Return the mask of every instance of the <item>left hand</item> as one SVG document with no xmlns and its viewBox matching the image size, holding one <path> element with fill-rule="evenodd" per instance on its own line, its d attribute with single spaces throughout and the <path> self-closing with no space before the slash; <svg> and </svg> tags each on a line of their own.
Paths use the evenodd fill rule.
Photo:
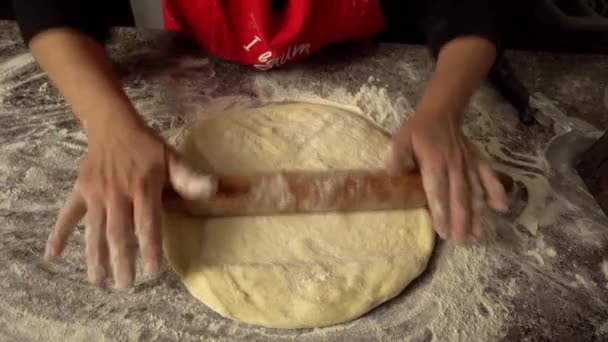
<svg viewBox="0 0 608 342">
<path fill-rule="evenodd" d="M 432 112 L 418 112 L 401 126 L 393 138 L 393 154 L 389 169 L 392 173 L 410 171 L 417 166 L 420 170 L 429 207 L 435 229 L 442 239 L 451 239 L 460 246 L 466 244 L 471 236 L 475 241 L 483 237 L 484 229 L 481 218 L 483 206 L 487 203 L 493 209 L 503 212 L 507 210 L 505 191 L 488 162 L 482 158 L 474 147 L 464 135 L 461 128 L 459 116 Z"/>
<path fill-rule="evenodd" d="M 126 288 L 132 285 L 135 277 L 135 256 L 138 245 L 144 270 L 151 275 L 159 270 L 162 256 L 161 216 L 163 187 L 170 185 L 182 198 L 193 199 L 208 198 L 215 190 L 215 181 L 210 177 L 194 171 L 153 131 L 142 123 L 133 125 L 125 114 L 121 119 L 107 120 L 110 127 L 95 126 L 88 131 L 88 150 L 81 164 L 76 186 L 61 210 L 48 238 L 44 259 L 50 263 L 61 254 L 74 228 L 81 219 L 85 216 L 85 252 L 88 277 L 91 283 L 100 286 L 113 278 L 116 288 Z"/>
</svg>

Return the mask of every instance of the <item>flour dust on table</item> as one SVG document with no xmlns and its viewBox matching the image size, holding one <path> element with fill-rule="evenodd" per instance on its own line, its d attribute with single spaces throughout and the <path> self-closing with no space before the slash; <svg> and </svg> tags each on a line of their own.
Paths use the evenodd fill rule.
<svg viewBox="0 0 608 342">
<path fill-rule="evenodd" d="M 78 226 L 60 262 L 42 267 L 39 263 L 49 229 L 66 194 L 72 189 L 79 161 L 86 151 L 86 139 L 76 119 L 19 39 L 17 26 L 0 20 L 0 230 L 0 341 L 301 341 L 437 341 L 608 340 L 608 270 L 606 254 L 608 222 L 578 176 L 562 160 L 571 135 L 591 138 L 602 131 L 583 122 L 608 99 L 601 85 L 606 78 L 606 61 L 599 56 L 572 56 L 509 51 L 505 53 L 534 95 L 531 99 L 540 123 L 527 128 L 518 123 L 516 110 L 490 86 L 481 86 L 464 115 L 464 131 L 502 171 L 510 174 L 528 195 L 517 200 L 515 211 L 507 217 L 493 217 L 488 221 L 494 232 L 486 243 L 464 249 L 438 241 L 425 271 L 399 295 L 354 321 L 316 329 L 272 329 L 225 319 L 187 293 L 176 273 L 166 269 L 155 278 L 138 277 L 135 286 L 126 292 L 94 288 L 86 283 L 83 225 Z M 146 122 L 165 137 L 173 136 L 190 119 L 205 119 L 246 106 L 291 101 L 328 104 L 356 112 L 390 133 L 413 112 L 435 65 L 424 47 L 383 44 L 364 49 L 355 59 L 345 58 L 343 49 L 275 72 L 260 72 L 164 45 L 167 33 L 119 29 L 107 46 L 131 100 Z"/>
</svg>

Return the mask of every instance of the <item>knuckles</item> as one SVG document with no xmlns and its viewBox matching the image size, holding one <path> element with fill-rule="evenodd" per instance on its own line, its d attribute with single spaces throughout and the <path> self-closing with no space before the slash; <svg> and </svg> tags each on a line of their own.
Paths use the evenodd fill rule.
<svg viewBox="0 0 608 342">
<path fill-rule="evenodd" d="M 101 201 L 104 200 L 108 201 L 123 200 L 125 198 L 133 198 L 136 192 L 141 192 L 145 193 L 149 192 L 149 188 L 156 182 L 164 183 L 165 179 L 165 166 L 161 163 L 148 163 L 148 165 L 126 167 L 119 172 L 106 170 L 99 168 L 94 169 L 89 165 L 81 167 L 80 173 L 77 181 L 79 189 L 85 198 L 89 200 Z"/>
<path fill-rule="evenodd" d="M 156 182 L 164 182 L 165 176 L 165 166 L 162 164 L 153 163 L 143 168 L 135 174 L 132 181 L 134 186 L 136 190 L 143 190 L 149 187 L 151 183 Z"/>
</svg>

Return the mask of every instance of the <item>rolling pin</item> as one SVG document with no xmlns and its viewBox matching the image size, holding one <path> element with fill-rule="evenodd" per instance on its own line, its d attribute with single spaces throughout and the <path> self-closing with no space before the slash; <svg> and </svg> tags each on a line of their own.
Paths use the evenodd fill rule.
<svg viewBox="0 0 608 342">
<path fill-rule="evenodd" d="M 165 208 L 184 210 L 190 214 L 211 217 L 302 213 L 387 210 L 424 208 L 427 203 L 420 173 L 410 173 L 398 176 L 392 176 L 383 171 L 286 171 L 274 173 L 261 173 L 243 176 L 225 175 L 217 175 L 217 191 L 211 198 L 198 201 L 181 199 L 174 192 L 164 196 Z M 499 173 L 499 178 L 507 190 L 512 187 L 513 181 L 509 176 Z"/>
</svg>

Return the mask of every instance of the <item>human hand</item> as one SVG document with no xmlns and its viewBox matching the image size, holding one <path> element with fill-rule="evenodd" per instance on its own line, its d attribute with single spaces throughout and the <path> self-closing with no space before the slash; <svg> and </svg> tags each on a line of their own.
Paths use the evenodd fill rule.
<svg viewBox="0 0 608 342">
<path fill-rule="evenodd" d="M 154 132 L 142 123 L 129 124 L 127 119 L 111 127 L 101 127 L 88 132 L 88 151 L 81 164 L 78 178 L 73 191 L 60 211 L 48 239 L 44 259 L 49 263 L 61 254 L 75 226 L 85 214 L 86 261 L 88 278 L 91 283 L 102 286 L 107 278 L 113 278 L 116 288 L 130 287 L 135 277 L 135 257 L 137 240 L 145 273 L 153 273 L 159 270 L 162 256 L 161 229 L 162 190 L 168 182 L 180 196 L 191 199 L 209 196 L 215 191 L 215 183 L 209 176 L 197 174 L 188 168 L 171 148 Z"/>
<path fill-rule="evenodd" d="M 502 212 L 508 211 L 505 191 L 488 162 L 482 158 L 474 147 L 463 134 L 458 116 L 431 112 L 419 112 L 403 124 L 393 138 L 392 146 L 393 154 L 388 170 L 393 173 L 408 171 L 418 167 L 422 176 L 423 184 L 435 229 L 442 239 L 451 239 L 459 245 L 467 244 L 470 236 L 475 240 L 482 239 L 484 232 L 481 217 L 483 208 L 486 203 L 495 210 Z"/>
</svg>

